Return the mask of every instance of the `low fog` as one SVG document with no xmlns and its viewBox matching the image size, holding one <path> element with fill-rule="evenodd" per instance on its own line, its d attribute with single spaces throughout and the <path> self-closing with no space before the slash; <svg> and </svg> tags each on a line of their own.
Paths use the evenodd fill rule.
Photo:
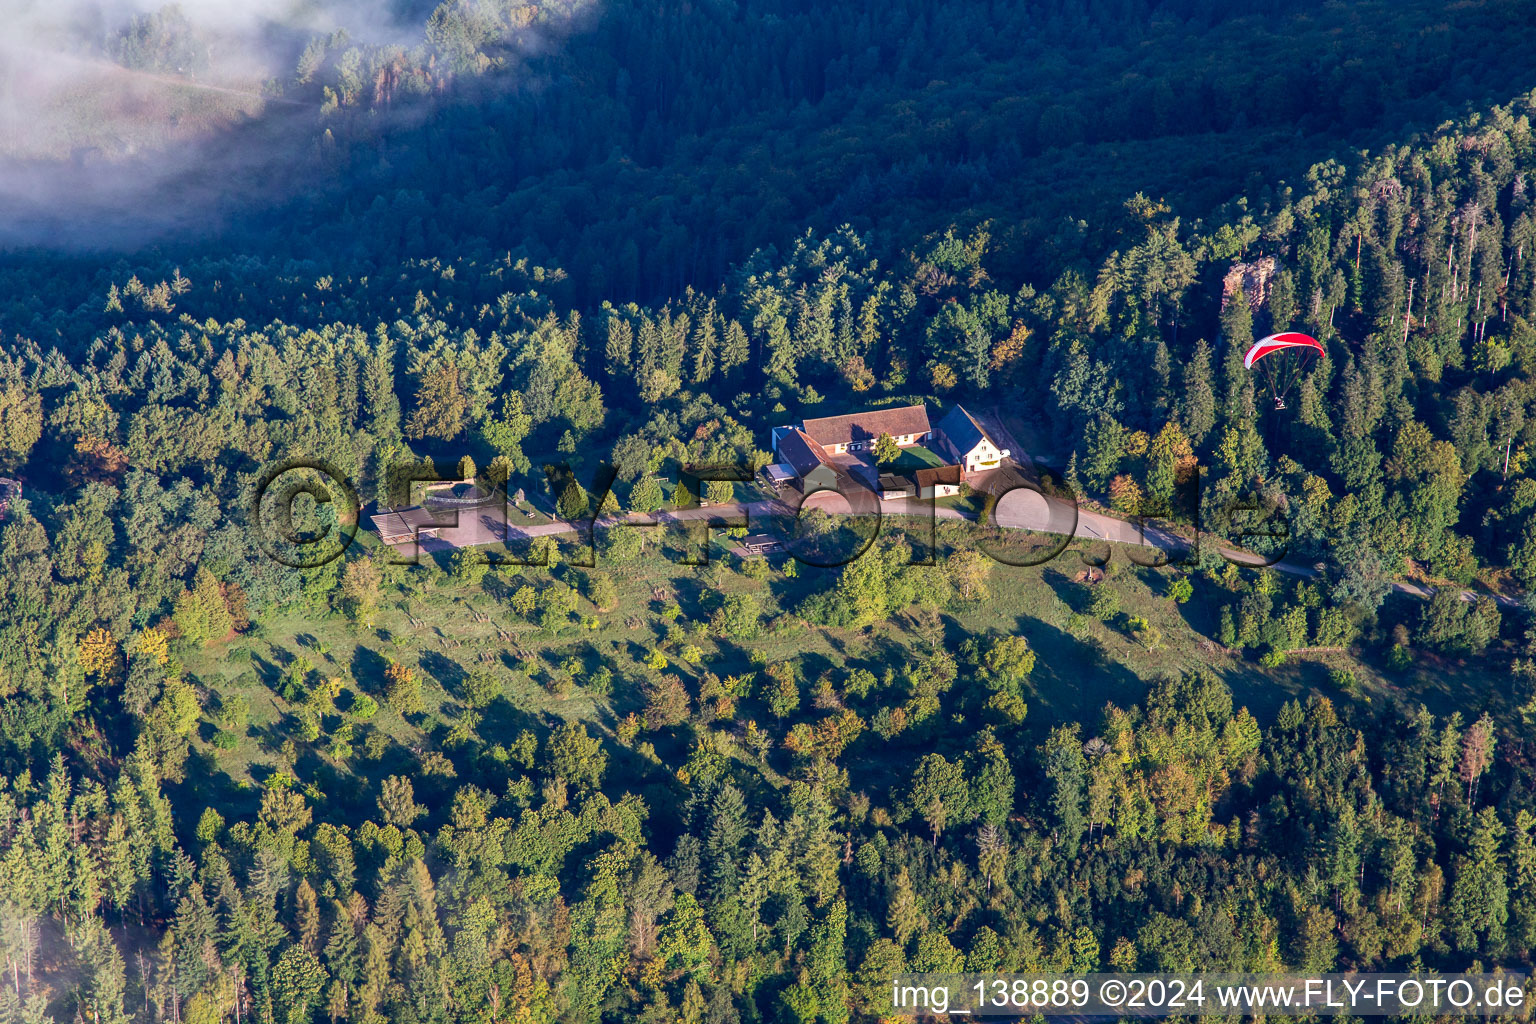
<svg viewBox="0 0 1536 1024">
<path fill-rule="evenodd" d="M 300 183 L 312 188 L 325 170 L 325 74 L 351 47 L 419 48 L 433 0 L 395 8 L 359 0 L 183 0 L 169 5 L 146 0 L 0 0 L 0 247 L 56 246 L 106 248 L 142 245 L 168 235 L 211 228 L 254 204 L 280 199 Z M 394 118 L 408 116 L 403 101 L 387 111 Z"/>
</svg>

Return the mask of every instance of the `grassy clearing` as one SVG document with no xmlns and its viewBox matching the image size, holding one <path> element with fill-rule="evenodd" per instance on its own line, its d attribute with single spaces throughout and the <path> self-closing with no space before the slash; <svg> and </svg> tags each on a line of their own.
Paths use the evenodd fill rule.
<svg viewBox="0 0 1536 1024">
<path fill-rule="evenodd" d="M 513 611 L 510 595 L 526 584 L 539 589 L 558 578 L 584 593 L 590 570 L 502 567 L 471 586 L 446 574 L 447 556 L 401 572 L 406 585 L 382 605 L 367 628 L 340 614 L 287 609 L 265 618 L 259 634 L 184 655 L 186 668 L 206 690 L 225 700 L 242 695 L 250 706 L 249 722 L 232 751 L 212 747 L 213 724 L 205 722 L 194 742 L 204 770 L 194 784 L 201 799 L 240 799 L 280 766 L 295 764 L 302 778 L 321 780 L 328 797 L 364 800 L 361 780 L 399 772 L 417 775 L 430 752 L 450 746 L 453 726 L 465 712 L 463 679 L 470 670 L 493 671 L 502 681 L 501 696 L 484 710 L 478 732 L 488 745 L 509 744 L 523 728 L 540 734 L 570 719 L 611 737 L 624 716 L 644 709 L 645 659 L 658 648 L 695 695 L 701 674 L 756 676 L 765 663 L 796 661 L 805 690 L 826 671 L 900 668 L 918 661 L 925 646 L 906 614 L 858 631 L 799 626 L 792 617 L 755 637 L 717 637 L 706 624 L 723 596 L 748 593 L 759 603 L 765 623 L 797 608 L 806 595 L 835 583 L 835 571 L 801 566 L 795 576 L 784 575 L 782 555 L 763 571 L 748 574 L 725 550 L 736 541 L 715 530 L 709 567 L 685 567 L 668 560 L 654 541 L 635 562 L 599 564 L 616 581 L 617 604 L 601 612 L 583 595 L 568 623 L 547 629 Z M 1085 567 L 1075 547 L 1042 567 L 993 567 L 990 598 L 944 614 L 944 643 L 953 651 L 971 634 L 1023 634 L 1039 656 L 1026 692 L 1030 736 L 1060 721 L 1079 721 L 1091 731 L 1106 703 L 1125 706 L 1142 701 L 1151 679 L 1204 666 L 1229 684 L 1236 702 L 1267 722 L 1284 701 L 1320 693 L 1336 701 L 1398 699 L 1424 702 L 1437 712 L 1460 708 L 1490 689 L 1474 667 L 1440 660 L 1394 674 L 1343 654 L 1300 655 L 1273 670 L 1222 649 L 1210 640 L 1226 591 L 1198 576 L 1192 601 L 1180 606 L 1167 595 L 1171 572 L 1132 566 L 1117 552 L 1106 582 L 1093 585 L 1074 579 Z M 355 694 L 368 693 L 382 705 L 371 719 L 355 722 L 354 757 L 344 762 L 330 760 L 324 743 L 291 745 L 296 710 L 277 694 L 290 667 L 301 655 L 313 664 L 312 680 L 340 677 L 348 690 L 323 722 L 327 737 L 342 725 Z M 423 711 L 405 717 L 384 705 L 385 670 L 391 660 L 414 668 L 422 679 Z M 877 779 L 908 757 L 900 742 L 888 749 L 872 734 L 849 754 Z M 667 765 L 687 757 L 687 736 L 644 734 Z M 1089 613 L 1094 586 L 1114 588 L 1120 610 L 1104 622 Z M 758 694 L 739 705 L 738 716 L 781 731 Z M 1360 683 L 1355 694 L 1340 693 L 1328 678 L 1334 667 L 1351 667 Z M 586 685 L 603 665 L 615 676 L 611 693 L 596 695 Z M 941 549 L 961 536 L 962 526 L 941 524 Z M 957 736 L 971 735 L 980 725 L 959 720 L 945 726 Z M 1144 620 L 1160 640 L 1132 634 L 1132 619 Z M 691 644 L 702 654 L 699 664 L 686 664 L 679 653 Z M 666 644 L 673 605 L 680 636 Z M 653 767 L 642 761 L 633 768 L 643 778 Z"/>
<path fill-rule="evenodd" d="M 882 467 L 882 471 L 901 473 L 908 473 L 923 469 L 943 467 L 947 462 L 923 445 L 915 445 L 903 449 L 897 459 Z"/>
</svg>

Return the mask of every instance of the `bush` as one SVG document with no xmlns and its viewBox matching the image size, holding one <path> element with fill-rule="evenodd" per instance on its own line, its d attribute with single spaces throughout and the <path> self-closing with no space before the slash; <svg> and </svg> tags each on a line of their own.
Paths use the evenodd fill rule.
<svg viewBox="0 0 1536 1024">
<path fill-rule="evenodd" d="M 1337 668 L 1330 671 L 1330 682 L 1338 689 L 1346 693 L 1353 694 L 1357 692 L 1359 687 L 1358 680 L 1354 672 L 1348 668 Z"/>
<path fill-rule="evenodd" d="M 988 720 L 1004 725 L 1017 725 L 1023 722 L 1027 713 L 1027 705 L 1017 694 L 1001 691 L 991 695 L 985 705 Z"/>
<path fill-rule="evenodd" d="M 1193 586 L 1189 579 L 1181 577 L 1172 581 L 1169 587 L 1169 596 L 1178 604 L 1186 603 L 1191 597 L 1193 593 Z"/>
<path fill-rule="evenodd" d="M 484 708 L 493 702 L 501 693 L 501 679 L 493 673 L 481 670 L 473 670 L 465 677 L 464 687 L 466 703 L 473 708 Z"/>
<path fill-rule="evenodd" d="M 396 711 L 402 715 L 421 712 L 424 708 L 420 679 L 414 670 L 407 666 L 397 663 L 391 663 L 386 671 L 387 680 L 386 701 Z"/>
<path fill-rule="evenodd" d="M 751 638 L 757 636 L 761 627 L 761 609 L 757 601 L 748 594 L 734 594 L 726 598 L 723 604 L 711 617 L 710 626 L 716 635 L 733 639 Z"/>
<path fill-rule="evenodd" d="M 1089 613 L 1101 621 L 1107 622 L 1114 618 L 1120 611 L 1120 598 L 1117 592 L 1106 583 L 1100 583 L 1094 587 L 1089 607 Z"/>
<path fill-rule="evenodd" d="M 1154 651 L 1164 647 L 1164 638 L 1160 628 L 1140 618 L 1132 619 L 1131 634 L 1134 640 L 1148 651 Z"/>
<path fill-rule="evenodd" d="M 216 748 L 222 751 L 233 751 L 237 746 L 240 738 L 233 732 L 226 730 L 219 730 L 212 739 L 212 745 Z"/>
<path fill-rule="evenodd" d="M 378 702 L 368 694 L 358 694 L 352 703 L 349 713 L 358 719 L 365 720 L 376 714 L 378 710 Z"/>
</svg>

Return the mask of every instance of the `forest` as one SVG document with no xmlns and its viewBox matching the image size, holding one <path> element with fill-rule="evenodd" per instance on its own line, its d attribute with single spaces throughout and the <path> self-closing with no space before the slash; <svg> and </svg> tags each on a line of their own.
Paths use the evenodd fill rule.
<svg viewBox="0 0 1536 1024">
<path fill-rule="evenodd" d="M 457 0 L 414 16 L 420 43 L 354 43 L 343 32 L 304 40 L 266 92 L 317 107 L 297 129 L 231 128 L 230 146 L 303 134 L 289 170 L 305 187 L 231 198 L 221 221 L 126 248 L 29 241 L 0 253 L 0 476 L 21 485 L 0 516 L 0 1022 L 842 1023 L 886 1018 L 896 972 L 1528 970 L 1536 960 L 1536 600 L 1536 90 L 1514 54 L 1535 25 L 1515 3 L 1278 3 L 1253 13 L 1195 0 L 1078 4 L 903 0 L 873 13 L 847 4 L 523 5 Z M 399 503 L 395 467 L 532 494 L 540 520 L 689 504 L 679 466 L 769 463 L 770 429 L 802 418 L 919 401 L 997 411 L 1057 490 L 1108 514 L 1188 520 L 1191 487 L 1207 506 L 1249 498 L 1281 511 L 1289 538 L 1284 567 L 1241 569 L 1215 551 L 1159 569 L 1082 540 L 1042 567 L 1007 566 L 947 523 L 929 545 L 898 523 L 840 568 L 729 553 L 744 529 L 707 533 L 708 564 L 692 564 L 674 531 L 600 527 L 592 560 L 578 543 L 427 552 L 408 566 L 366 528 L 367 510 Z M 309 525 L 365 524 L 340 557 L 306 568 L 269 557 L 251 498 L 270 465 L 322 461 L 357 485 L 358 509 L 299 503 Z M 169 75 L 204 53 L 195 23 L 168 9 L 100 42 L 103 58 Z M 1322 342 L 1283 402 L 1242 357 L 1256 338 L 1289 329 Z M 753 496 L 746 482 L 708 492 L 719 503 Z"/>
</svg>

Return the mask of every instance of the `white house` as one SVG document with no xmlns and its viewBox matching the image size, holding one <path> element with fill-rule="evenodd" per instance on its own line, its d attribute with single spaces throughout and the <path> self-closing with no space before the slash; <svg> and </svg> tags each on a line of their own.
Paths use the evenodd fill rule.
<svg viewBox="0 0 1536 1024">
<path fill-rule="evenodd" d="M 1001 448 L 975 418 L 959 405 L 955 405 L 937 425 L 933 432 L 939 443 L 935 446 L 950 463 L 960 466 L 967 474 L 981 472 L 997 468 L 1011 454 L 1010 450 Z"/>
</svg>

